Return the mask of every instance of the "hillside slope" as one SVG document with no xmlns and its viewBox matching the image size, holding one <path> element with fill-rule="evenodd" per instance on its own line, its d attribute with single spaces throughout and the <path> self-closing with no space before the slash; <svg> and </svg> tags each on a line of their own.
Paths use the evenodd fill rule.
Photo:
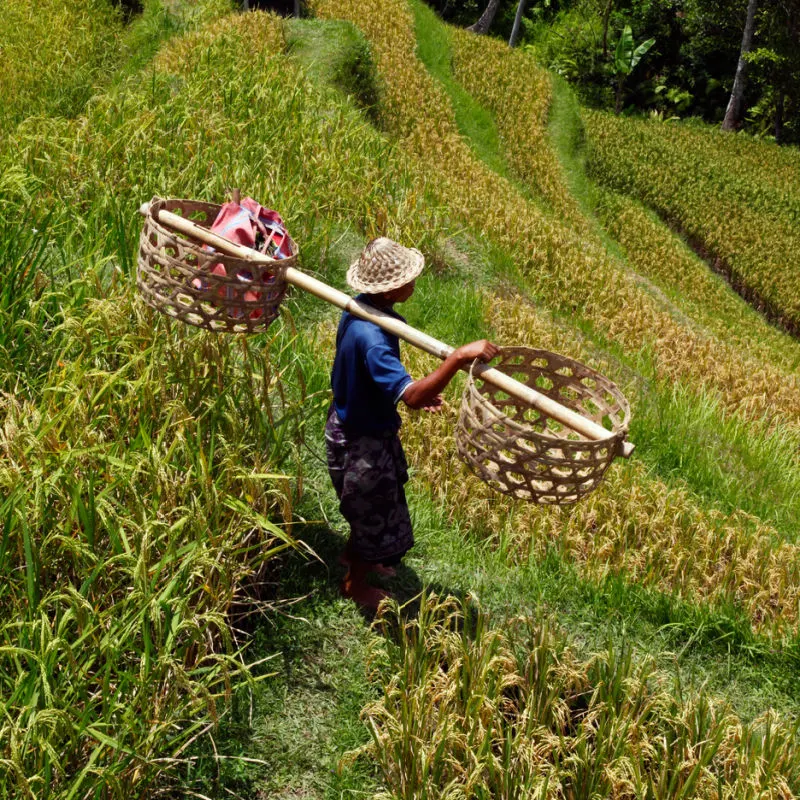
<svg viewBox="0 0 800 800">
<path fill-rule="evenodd" d="M 418 2 L 315 0 L 316 20 L 288 23 L 260 13 L 215 16 L 172 38 L 140 72 L 119 75 L 73 119 L 48 114 L 12 130 L 0 156 L 1 247 L 5 272 L 0 331 L 3 662 L 0 797 L 209 795 L 351 797 L 380 792 L 392 797 L 793 796 L 800 794 L 797 730 L 800 590 L 799 345 L 754 314 L 636 199 L 592 185 L 589 199 L 575 193 L 547 126 L 553 99 L 551 78 L 525 54 L 442 25 Z M 336 313 L 309 297 L 294 295 L 269 333 L 241 340 L 186 329 L 142 307 L 133 278 L 139 203 L 155 194 L 220 199 L 235 185 L 280 210 L 301 247 L 301 266 L 337 285 L 366 238 L 383 233 L 422 248 L 429 266 L 405 312 L 411 323 L 453 344 L 482 336 L 569 353 L 619 382 L 633 403 L 635 459 L 614 463 L 603 486 L 576 507 L 540 508 L 495 495 L 453 458 L 458 383 L 442 415 L 405 414 L 404 440 L 414 472 L 410 496 L 418 542 L 392 588 L 406 610 L 389 609 L 375 631 L 337 593 L 343 526 L 324 468 L 321 439 Z M 405 349 L 413 375 L 431 368 L 432 359 Z"/>
</svg>

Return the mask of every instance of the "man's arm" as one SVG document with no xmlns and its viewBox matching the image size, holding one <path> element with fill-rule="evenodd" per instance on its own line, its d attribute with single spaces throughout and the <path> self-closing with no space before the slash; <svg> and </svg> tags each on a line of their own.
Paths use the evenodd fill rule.
<svg viewBox="0 0 800 800">
<path fill-rule="evenodd" d="M 412 382 L 404 391 L 401 399 L 409 408 L 416 409 L 438 405 L 437 400 L 438 395 L 450 382 L 458 370 L 470 363 L 477 358 L 483 361 L 488 361 L 495 357 L 499 351 L 498 347 L 487 340 L 478 340 L 455 349 L 436 369 L 422 379 Z"/>
</svg>

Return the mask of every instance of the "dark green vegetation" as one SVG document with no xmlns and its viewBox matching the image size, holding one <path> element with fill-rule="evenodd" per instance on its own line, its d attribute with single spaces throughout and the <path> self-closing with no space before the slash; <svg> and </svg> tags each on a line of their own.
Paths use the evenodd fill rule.
<svg viewBox="0 0 800 800">
<path fill-rule="evenodd" d="M 0 390 L 0 566 L 1 572 L 0 797 L 358 797 L 384 790 L 393 797 L 421 795 L 397 779 L 397 769 L 426 753 L 427 737 L 447 728 L 421 725 L 419 741 L 392 730 L 391 701 L 399 684 L 418 702 L 430 702 L 425 675 L 470 657 L 483 677 L 481 652 L 521 615 L 534 620 L 495 674 L 509 676 L 533 652 L 573 670 L 543 676 L 539 723 L 575 745 L 568 770 L 551 737 L 543 760 L 552 771 L 552 796 L 607 794 L 651 781 L 662 797 L 714 792 L 720 784 L 738 797 L 782 787 L 796 794 L 797 618 L 777 613 L 766 625 L 738 598 L 752 589 L 735 574 L 724 593 L 708 595 L 702 583 L 670 583 L 667 547 L 646 573 L 621 566 L 610 552 L 585 561 L 576 531 L 592 530 L 622 544 L 633 531 L 706 534 L 717 552 L 760 535 L 793 550 L 800 504 L 794 433 L 780 421 L 746 422 L 710 394 L 658 379 L 650 346 L 630 352 L 578 309 L 569 314 L 516 256 L 442 203 L 413 153 L 392 139 L 385 107 L 394 77 L 352 22 L 316 20 L 285 23 L 260 15 L 218 17 L 220 6 L 148 3 L 111 48 L 116 65 L 90 102 L 79 101 L 64 118 L 45 111 L 11 130 L 0 155 Z M 453 461 L 452 415 L 442 425 L 412 416 L 406 425 L 416 473 L 410 494 L 419 543 L 393 586 L 412 620 L 407 640 L 390 618 L 378 632 L 337 592 L 344 527 L 323 466 L 322 430 L 335 314 L 315 299 L 295 295 L 270 333 L 243 341 L 181 327 L 144 309 L 134 294 L 137 206 L 154 194 L 220 199 L 234 185 L 282 211 L 301 246 L 302 267 L 342 286 L 344 271 L 367 237 L 379 232 L 419 244 L 431 264 L 405 312 L 411 323 L 453 344 L 481 336 L 545 337 L 605 366 L 635 402 L 636 461 L 617 465 L 591 505 L 552 513 L 506 504 L 449 469 Z M 691 301 L 705 316 L 693 317 L 668 275 L 647 274 L 612 224 L 614 202 L 586 178 L 579 155 L 582 135 L 574 101 L 564 87 L 557 90 L 550 139 L 567 165 L 567 184 L 592 230 L 683 325 L 740 325 L 741 301 L 699 289 Z M 453 77 L 450 32 L 417 4 L 419 56 L 452 102 L 457 126 L 483 164 L 522 187 L 520 212 L 559 216 L 519 175 L 499 118 Z M 454 726 L 449 770 L 480 763 L 488 783 L 516 775 L 508 796 L 525 788 L 531 775 L 496 769 L 487 739 Z M 686 775 L 664 757 L 655 773 L 633 753 L 606 749 L 635 727 L 646 741 L 666 736 L 692 764 Z M 449 610 L 461 615 L 475 597 L 486 615 L 444 650 L 403 648 L 444 641 Z M 412 627 L 421 589 L 460 598 L 420 616 L 421 641 Z M 768 361 L 796 352 L 754 323 Z M 470 685 L 466 683 L 453 723 L 473 725 Z M 644 766 L 641 777 L 621 777 L 620 755 Z M 674 543 L 676 558 L 699 559 L 683 539 Z M 558 729 L 558 715 L 567 707 L 576 726 Z M 765 603 L 791 598 L 791 581 Z M 509 700 L 490 682 L 487 699 Z M 408 353 L 417 372 L 432 363 Z M 522 707 L 523 683 L 508 718 Z"/>
<path fill-rule="evenodd" d="M 525 4 L 521 44 L 532 48 L 540 62 L 568 80 L 576 89 L 584 103 L 613 111 L 620 70 L 615 53 L 626 26 L 630 26 L 635 46 L 654 38 L 656 43 L 624 82 L 623 106 L 631 112 L 649 112 L 663 119 L 693 117 L 719 125 L 727 109 L 739 57 L 748 3 L 744 0 L 532 0 Z M 759 136 L 772 136 L 782 142 L 797 143 L 800 132 L 800 109 L 796 100 L 800 78 L 800 10 L 793 0 L 757 3 L 753 45 L 747 60 L 744 129 Z M 455 24 L 469 25 L 476 21 L 488 3 L 474 0 L 431 0 L 430 4 Z M 508 41 L 518 4 L 517 0 L 501 0 L 489 33 Z"/>
</svg>

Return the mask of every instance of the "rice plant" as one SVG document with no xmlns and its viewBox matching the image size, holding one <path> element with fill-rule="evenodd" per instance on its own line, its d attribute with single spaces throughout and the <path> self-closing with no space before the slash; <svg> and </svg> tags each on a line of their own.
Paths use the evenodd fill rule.
<svg viewBox="0 0 800 800">
<path fill-rule="evenodd" d="M 291 327 L 246 341 L 186 329 L 151 312 L 136 298 L 134 280 L 139 204 L 154 194 L 223 199 L 227 187 L 237 185 L 283 211 L 292 232 L 313 253 L 328 247 L 332 220 L 356 222 L 371 230 L 417 229 L 421 222 L 409 211 L 423 202 L 392 145 L 371 129 L 358 111 L 313 85 L 286 55 L 283 23 L 273 16 L 228 17 L 167 43 L 149 69 L 129 74 L 94 98 L 79 118 L 43 117 L 16 127 L 0 157 L 0 250 L 5 268 L 0 299 L 0 523 L 2 706 L 0 729 L 0 796 L 41 798 L 118 797 L 163 792 L 180 779 L 188 749 L 224 712 L 232 685 L 252 679 L 233 624 L 243 602 L 267 612 L 271 605 L 246 595 L 275 556 L 296 543 L 290 529 L 304 476 L 297 455 L 306 403 L 302 367 L 292 349 Z"/>
<path fill-rule="evenodd" d="M 678 697 L 658 679 L 650 662 L 637 663 L 630 650 L 607 649 L 585 662 L 572 655 L 563 635 L 551 621 L 519 618 L 495 626 L 474 600 L 463 602 L 424 593 L 419 601 L 418 616 L 409 618 L 403 608 L 389 602 L 377 623 L 384 636 L 375 643 L 373 673 L 384 683 L 383 697 L 363 711 L 373 739 L 368 752 L 377 760 L 385 779 L 387 798 L 442 798 L 725 797 L 794 796 L 800 789 L 800 777 L 796 757 L 796 725 L 769 714 L 749 725 L 742 725 L 729 710 L 704 696 Z"/>
<path fill-rule="evenodd" d="M 792 333 L 800 330 L 800 286 L 795 255 L 798 251 L 800 199 L 795 189 L 798 166 L 783 168 L 779 148 L 761 146 L 758 165 L 741 157 L 739 148 L 712 132 L 650 122 L 625 120 L 598 113 L 588 113 L 586 119 L 589 138 L 589 168 L 598 181 L 611 188 L 634 194 L 687 236 L 744 295 Z M 764 172 L 773 174 L 773 178 L 764 180 Z"/>
<path fill-rule="evenodd" d="M 107 0 L 71 0 L 64 2 L 49 0 L 33 3 L 28 0 L 6 0 L 0 20 L 0 41 L 2 45 L 2 58 L 0 62 L 0 97 L 4 110 L 0 126 L 0 139 L 26 117 L 41 115 L 73 116 L 80 112 L 92 94 L 94 85 L 102 75 L 114 65 L 122 28 L 120 12 Z"/>
<path fill-rule="evenodd" d="M 722 278 L 709 269 L 707 264 L 651 212 L 634 199 L 600 188 L 596 208 L 600 220 L 614 238 L 624 247 L 627 258 L 639 274 L 653 281 L 691 316 L 721 339 L 762 362 L 765 367 L 777 367 L 782 371 L 774 376 L 775 391 L 781 392 L 787 384 L 784 375 L 795 373 L 800 362 L 800 347 L 794 338 L 778 329 L 736 295 Z"/>
<path fill-rule="evenodd" d="M 766 416 L 797 426 L 796 375 L 749 362 L 739 350 L 693 326 L 686 326 L 678 313 L 663 306 L 663 300 L 643 287 L 641 280 L 607 252 L 601 242 L 568 224 L 544 214 L 506 181 L 480 163 L 460 136 L 443 89 L 430 78 L 414 54 L 413 21 L 407 7 L 399 1 L 389 9 L 385 5 L 356 8 L 344 0 L 318 0 L 314 5 L 320 15 L 347 18 L 360 25 L 372 43 L 391 118 L 385 120 L 417 166 L 422 180 L 464 225 L 510 255 L 526 278 L 526 290 L 535 300 L 560 313 L 575 315 L 628 353 L 650 349 L 659 378 L 701 384 L 718 393 L 727 406 L 757 419 Z M 530 137 L 529 145 L 516 150 L 516 170 L 524 157 L 538 159 L 537 144 L 543 138 L 528 110 L 524 86 L 528 73 L 521 74 L 520 62 L 499 49 L 488 48 L 480 53 L 491 75 L 495 70 L 519 73 L 506 93 L 483 99 L 488 106 L 521 109 L 514 114 L 529 114 L 530 124 L 517 128 L 521 137 Z M 548 175 L 557 176 L 559 171 L 550 169 Z M 773 397 L 776 382 L 781 392 Z"/>
</svg>

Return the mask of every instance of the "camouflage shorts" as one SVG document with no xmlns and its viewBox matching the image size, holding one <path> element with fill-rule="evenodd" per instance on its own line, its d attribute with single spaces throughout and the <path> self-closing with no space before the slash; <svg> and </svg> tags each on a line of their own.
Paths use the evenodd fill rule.
<svg viewBox="0 0 800 800">
<path fill-rule="evenodd" d="M 408 480 L 407 464 L 401 443 L 395 432 L 382 437 L 354 436 L 346 434 L 335 411 L 331 408 L 325 430 L 328 469 L 340 503 L 340 511 L 351 527 L 351 548 L 362 560 L 373 563 L 396 560 L 412 547 L 414 541 L 410 517 L 403 486 Z"/>
</svg>

